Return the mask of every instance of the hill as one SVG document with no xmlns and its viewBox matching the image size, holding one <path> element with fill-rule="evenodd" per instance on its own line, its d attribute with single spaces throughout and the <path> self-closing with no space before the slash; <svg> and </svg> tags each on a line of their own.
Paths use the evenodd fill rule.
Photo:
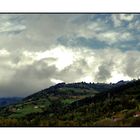
<svg viewBox="0 0 140 140">
<path fill-rule="evenodd" d="M 115 85 L 111 84 L 97 83 L 96 84 L 94 83 L 91 84 L 91 83 L 79 82 L 81 83 L 69 83 L 71 84 L 60 83 L 38 92 L 31 95 L 25 98 L 24 97 L 24 101 L 29 100 L 36 100 L 40 98 L 44 98 L 49 96 L 47 95 L 56 96 L 84 96 L 93 95 L 91 94 L 97 93 L 108 90 L 109 89 L 113 87 Z"/>
<path fill-rule="evenodd" d="M 3 121 L 1 122 L 0 121 L 0 125 L 4 125 L 3 120 L 5 120 L 5 125 L 7 126 L 7 121 L 4 119 L 10 120 L 10 125 L 25 126 L 133 126 L 137 125 L 140 126 L 140 120 L 139 116 L 140 108 L 140 80 L 134 80 L 129 82 L 121 81 L 115 84 L 92 83 L 88 84 L 83 82 L 79 83 L 75 83 L 69 84 L 61 83 L 33 94 L 23 99 L 20 103 L 1 108 L 0 115 Z"/>
<path fill-rule="evenodd" d="M 0 98 L 0 107 L 7 106 L 8 105 L 17 103 L 21 101 L 22 99 L 22 97 L 2 97 L 4 98 Z"/>
<path fill-rule="evenodd" d="M 29 114 L 34 113 L 40 113 L 47 109 L 50 110 L 51 106 L 58 107 L 58 105 L 56 105 L 56 103 L 61 105 L 61 108 L 70 104 L 78 100 L 84 99 L 85 98 L 94 96 L 102 91 L 105 91 L 109 89 L 114 85 L 110 84 L 106 84 L 100 83 L 95 84 L 93 83 L 88 84 L 84 82 L 79 82 L 81 83 L 72 83 L 70 84 L 60 83 L 51 87 L 40 91 L 29 96 L 25 98 L 19 103 L 12 105 L 10 105 L 6 107 L 1 109 L 0 112 L 1 116 L 7 117 L 5 116 L 17 118 L 23 117 Z"/>
</svg>

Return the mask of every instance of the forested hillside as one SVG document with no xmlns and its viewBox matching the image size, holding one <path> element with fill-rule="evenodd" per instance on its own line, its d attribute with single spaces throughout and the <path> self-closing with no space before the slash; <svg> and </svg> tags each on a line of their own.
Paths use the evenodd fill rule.
<svg viewBox="0 0 140 140">
<path fill-rule="evenodd" d="M 121 81 L 115 84 L 92 83 L 88 84 L 84 82 L 79 83 L 75 83 L 69 84 L 61 83 L 44 90 L 40 91 L 25 98 L 19 103 L 0 108 L 0 125 L 3 126 L 140 126 L 140 80 L 134 80 L 127 82 Z"/>
</svg>

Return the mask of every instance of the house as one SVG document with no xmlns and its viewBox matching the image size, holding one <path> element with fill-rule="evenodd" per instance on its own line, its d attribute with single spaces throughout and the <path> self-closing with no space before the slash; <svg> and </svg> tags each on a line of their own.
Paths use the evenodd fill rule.
<svg viewBox="0 0 140 140">
<path fill-rule="evenodd" d="M 38 106 L 34 106 L 35 109 L 38 109 Z"/>
<path fill-rule="evenodd" d="M 10 108 L 9 111 L 14 112 L 16 112 L 16 108 Z"/>
<path fill-rule="evenodd" d="M 133 116 L 134 117 L 140 117 L 140 112 L 136 112 Z"/>
<path fill-rule="evenodd" d="M 115 115 L 112 119 L 114 122 L 119 121 L 123 120 L 122 119 L 121 117 L 115 117 Z"/>
</svg>

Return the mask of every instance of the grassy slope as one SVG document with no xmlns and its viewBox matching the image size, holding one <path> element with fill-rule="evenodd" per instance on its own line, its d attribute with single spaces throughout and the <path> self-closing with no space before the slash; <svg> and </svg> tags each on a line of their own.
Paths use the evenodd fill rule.
<svg viewBox="0 0 140 140">
<path fill-rule="evenodd" d="M 47 90 L 45 95 L 40 92 L 40 98 L 36 98 L 37 96 L 32 98 L 28 98 L 22 102 L 17 104 L 8 106 L 0 111 L 0 116 L 4 116 L 3 115 L 8 118 L 17 118 L 24 117 L 29 114 L 43 112 L 44 110 L 48 110 L 53 103 L 54 102 L 61 102 L 61 105 L 64 106 L 68 105 L 77 100 L 79 100 L 89 96 L 96 95 L 94 94 L 98 92 L 97 91 L 89 89 L 84 89 L 69 87 L 63 87 L 65 88 L 60 88 L 56 89 L 56 92 L 54 96 L 53 92 L 50 92 L 51 90 L 49 92 Z M 37 106 L 37 108 L 34 107 Z M 47 92 L 49 93 L 48 95 Z"/>
</svg>

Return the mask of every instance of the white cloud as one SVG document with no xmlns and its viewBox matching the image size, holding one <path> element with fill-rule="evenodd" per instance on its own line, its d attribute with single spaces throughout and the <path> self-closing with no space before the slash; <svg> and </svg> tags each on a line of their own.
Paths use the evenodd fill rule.
<svg viewBox="0 0 140 140">
<path fill-rule="evenodd" d="M 26 29 L 26 26 L 22 24 L 21 20 L 20 20 L 17 19 L 21 16 L 13 15 L 0 15 L 0 33 L 13 33 L 22 31 Z M 16 21 L 18 20 L 18 22 Z"/>
<path fill-rule="evenodd" d="M 94 22 L 96 21 L 88 23 L 86 31 L 88 29 L 89 30 L 93 30 L 91 31 L 97 32 L 106 30 L 108 26 L 106 25 L 108 24 L 103 23 L 105 22 L 99 21 Z"/>
<path fill-rule="evenodd" d="M 128 27 L 129 29 L 135 31 L 133 30 L 139 31 L 140 29 L 140 22 L 139 17 L 138 19 L 134 20 L 136 21 L 130 22 Z"/>
<path fill-rule="evenodd" d="M 91 75 L 87 76 L 86 76 L 80 79 L 80 81 L 83 81 L 88 83 L 93 82 L 93 79 Z"/>
<path fill-rule="evenodd" d="M 99 40 L 104 41 L 110 44 L 114 43 L 118 40 L 120 39 L 118 38 L 119 36 L 118 37 L 119 33 L 115 32 L 104 32 L 106 33 L 101 33 L 98 37 Z"/>
<path fill-rule="evenodd" d="M 117 31 L 119 32 L 115 31 L 108 31 L 106 32 L 102 32 L 95 35 L 95 38 L 99 40 L 100 41 L 106 42 L 107 44 L 111 45 L 115 43 L 120 43 L 122 41 L 128 41 L 133 40 L 133 37 L 131 33 L 127 31 L 126 32 L 120 31 L 121 32 Z"/>
<path fill-rule="evenodd" d="M 133 79 L 128 76 L 126 76 L 122 73 L 119 73 L 115 71 L 113 71 L 111 75 L 113 76 L 109 79 L 107 81 L 108 83 L 112 82 L 110 83 L 117 83 L 117 82 L 122 80 L 127 81 Z"/>
<path fill-rule="evenodd" d="M 0 57 L 2 57 L 9 56 L 10 55 L 9 51 L 8 51 L 5 49 L 1 49 L 0 52 Z"/>
<path fill-rule="evenodd" d="M 73 51 L 72 53 L 71 49 L 67 49 L 63 46 L 59 46 L 50 50 L 48 50 L 44 52 L 42 52 L 36 53 L 37 57 L 38 60 L 45 59 L 43 58 L 48 58 L 50 57 L 56 59 L 56 61 L 55 61 L 51 64 L 55 64 L 56 67 L 60 70 L 61 70 L 70 65 L 73 63 L 74 56 L 73 55 Z"/>
<path fill-rule="evenodd" d="M 0 25 L 0 31 L 1 33 L 8 32 L 15 32 L 18 31 L 16 32 L 21 31 L 26 29 L 26 26 L 22 25 L 14 25 L 9 22 L 7 22 Z"/>
<path fill-rule="evenodd" d="M 120 16 L 115 14 L 113 15 L 112 16 L 112 20 L 114 24 L 115 27 L 117 27 L 121 25 L 121 21 L 119 17 Z"/>
<path fill-rule="evenodd" d="M 61 83 L 64 82 L 64 81 L 57 79 L 52 78 L 49 80 L 55 84 Z"/>
<path fill-rule="evenodd" d="M 88 22 L 88 23 L 82 26 L 82 28 L 78 28 L 77 32 L 76 37 L 83 37 L 87 39 L 94 39 L 98 41 L 104 42 L 109 45 L 113 45 L 115 42 L 116 44 L 124 41 L 130 41 L 134 39 L 134 36 L 131 31 L 130 31 L 126 28 L 125 27 L 121 29 L 117 28 L 109 27 L 112 26 L 108 24 L 109 20 L 107 23 L 104 21 L 100 20 L 98 21 Z M 131 15 L 127 16 L 129 15 L 114 14 L 113 16 L 112 14 L 112 19 L 114 23 L 115 26 L 117 27 L 121 26 L 122 22 L 125 20 L 129 21 L 131 16 L 131 20 L 133 19 Z M 94 41 L 93 42 L 94 44 Z"/>
<path fill-rule="evenodd" d="M 133 20 L 134 16 L 134 14 L 120 14 L 120 20 L 129 21 Z"/>
<path fill-rule="evenodd" d="M 117 27 L 121 26 L 124 21 L 131 22 L 134 18 L 134 14 L 113 14 L 112 16 L 112 20 L 114 24 L 115 27 Z"/>
</svg>

